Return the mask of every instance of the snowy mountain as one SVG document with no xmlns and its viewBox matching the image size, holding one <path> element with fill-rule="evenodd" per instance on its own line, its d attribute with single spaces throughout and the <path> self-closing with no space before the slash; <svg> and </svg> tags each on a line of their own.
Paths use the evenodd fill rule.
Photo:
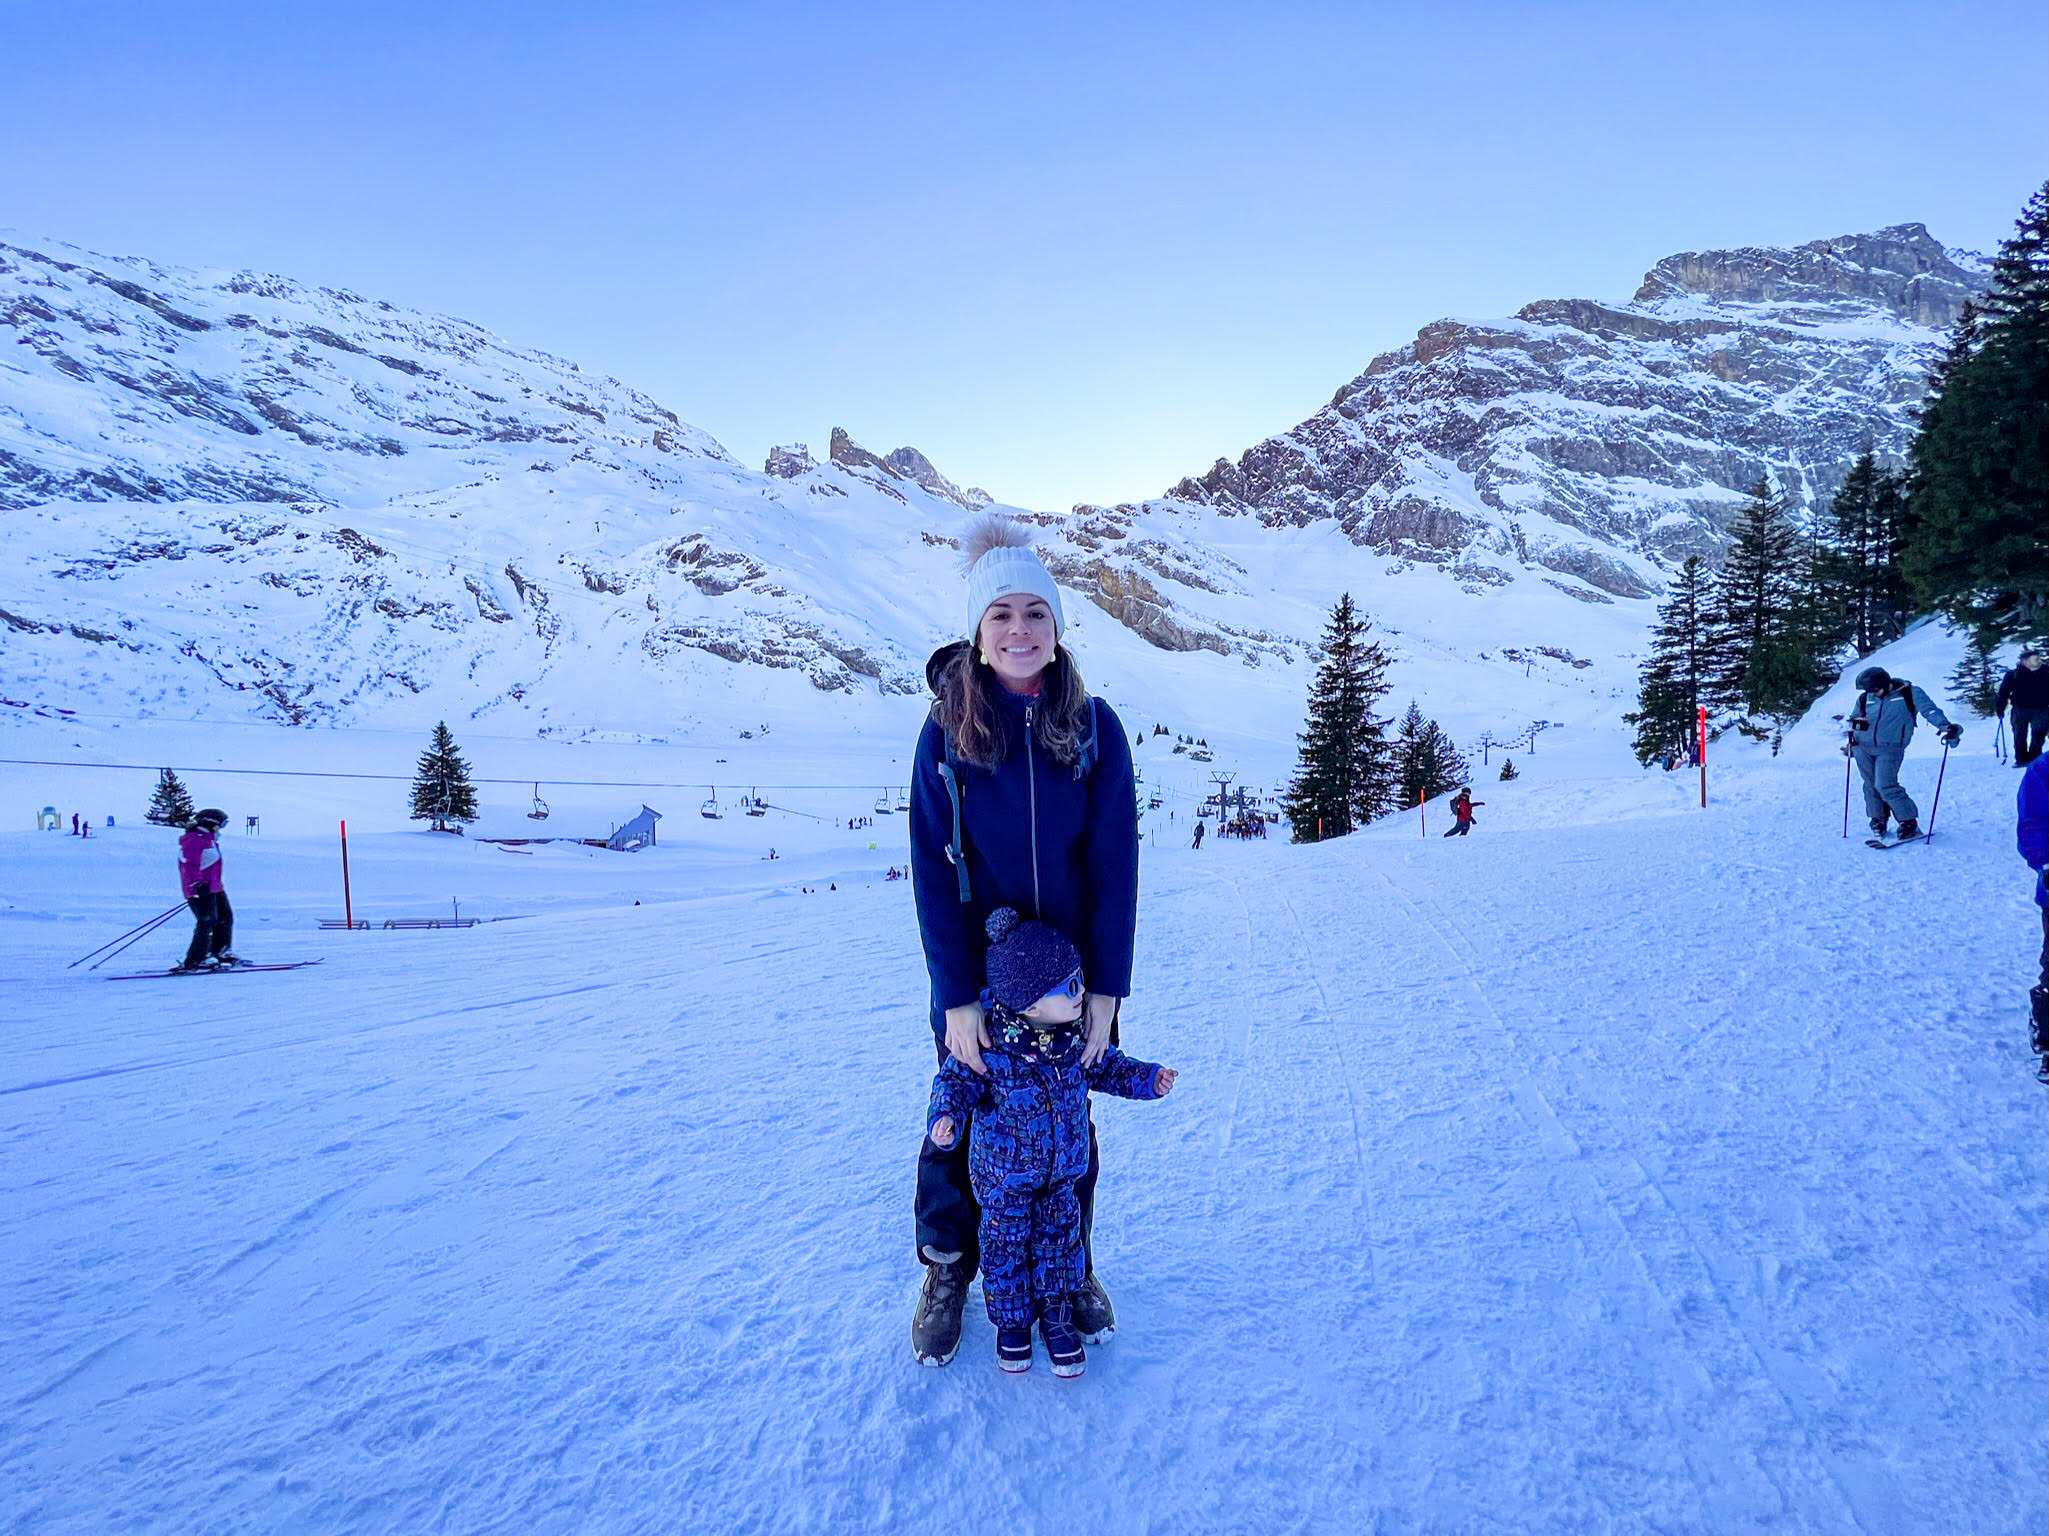
<svg viewBox="0 0 2049 1536">
<path fill-rule="evenodd" d="M 16 344 L 0 352 L 0 601 L 11 689 L 45 701 L 158 715 L 408 725 L 444 716 L 548 734 L 680 736 L 778 721 L 854 723 L 881 706 L 893 732 L 919 708 L 925 654 L 956 631 L 958 532 L 991 501 L 907 446 L 876 455 L 835 427 L 823 462 L 793 443 L 756 472 L 644 394 L 456 320 L 254 272 L 196 272 L 54 246 L 0 245 L 0 316 Z M 1456 735 L 1546 718 L 1613 725 L 1667 557 L 1711 546 L 1740 489 L 1766 467 L 1813 495 L 1866 436 L 1896 449 L 1940 330 L 1979 270 L 1905 227 L 1811 246 L 1669 257 L 1628 304 L 1548 303 L 1492 325 L 1444 321 L 1361 375 L 1317 418 L 1151 503 L 1035 514 L 1093 685 L 1175 719 L 1209 725 L 1220 685 L 1252 673 L 1223 729 L 1284 743 L 1298 725 L 1307 656 L 1338 590 L 1353 589 L 1396 658 L 1396 695 L 1422 694 Z"/>
<path fill-rule="evenodd" d="M 1283 525 L 1336 519 L 1354 543 L 1490 584 L 1531 563 L 1610 594 L 1641 597 L 1662 586 L 1661 565 L 1720 551 L 1731 513 L 1751 486 L 1767 477 L 1805 506 L 1826 498 L 1867 442 L 1888 457 L 1904 453 L 1927 370 L 1966 298 L 1987 286 L 1983 258 L 1941 247 L 1919 223 L 1798 245 L 1681 253 L 1658 262 L 1629 301 L 1544 300 L 1503 321 L 1438 320 L 1405 348 L 1377 358 L 1311 419 L 1173 487 L 1168 496 Z"/>
</svg>

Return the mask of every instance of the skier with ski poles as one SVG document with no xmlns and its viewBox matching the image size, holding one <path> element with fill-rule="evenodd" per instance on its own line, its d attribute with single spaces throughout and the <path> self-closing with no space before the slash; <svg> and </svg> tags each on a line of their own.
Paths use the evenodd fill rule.
<svg viewBox="0 0 2049 1536">
<path fill-rule="evenodd" d="M 2036 873 L 2034 897 L 2042 918 L 2043 934 L 2039 979 L 2030 992 L 2032 1049 L 2038 1054 L 2037 1078 L 2049 1085 L 2049 756 L 2038 755 L 2024 774 L 2017 797 L 2016 845 L 2020 855 Z"/>
<path fill-rule="evenodd" d="M 180 839 L 178 865 L 181 892 L 195 917 L 195 931 L 183 961 L 171 973 L 182 975 L 245 963 L 231 951 L 233 912 L 224 889 L 218 834 L 227 822 L 226 812 L 213 808 L 200 809 Z"/>
<path fill-rule="evenodd" d="M 2044 666 L 2045 657 L 2042 651 L 2030 646 L 2021 650 L 2018 665 L 2008 672 L 1996 693 L 1994 714 L 2003 719 L 2011 712 L 2015 767 L 2025 768 L 2041 755 L 2049 729 L 2049 669 Z"/>
<path fill-rule="evenodd" d="M 1859 693 L 1851 717 L 1845 751 L 1857 765 L 1862 781 L 1865 807 L 1874 835 L 1884 838 L 1889 816 L 1897 818 L 1897 836 L 1892 846 L 1920 837 L 1917 806 L 1900 782 L 1898 773 L 1919 718 L 1925 716 L 1937 726 L 1945 748 L 1954 747 L 1961 738 L 1961 728 L 1951 723 L 1923 690 L 1905 679 L 1894 679 L 1883 667 L 1871 666 L 1859 672 L 1855 680 Z"/>
<path fill-rule="evenodd" d="M 1469 787 L 1462 787 L 1451 801 L 1451 809 L 1455 818 L 1455 824 L 1442 835 L 1446 837 L 1468 835 L 1474 823 L 1473 811 L 1475 807 L 1486 803 L 1473 801 Z"/>
</svg>

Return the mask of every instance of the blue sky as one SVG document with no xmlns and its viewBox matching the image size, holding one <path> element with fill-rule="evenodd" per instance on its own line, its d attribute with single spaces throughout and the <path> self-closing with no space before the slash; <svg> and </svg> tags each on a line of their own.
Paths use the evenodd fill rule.
<svg viewBox="0 0 2049 1536">
<path fill-rule="evenodd" d="M 836 423 L 876 451 L 915 443 L 953 478 L 1034 507 L 1143 497 L 1310 414 L 1372 358 L 1440 315 L 1501 316 L 1540 296 L 1626 297 L 1657 257 L 1686 248 L 1802 240 L 1920 219 L 1945 243 L 1990 249 L 2049 170 L 2049 19 L 2040 0 L 1948 4 L 1055 6 L 687 4 L 36 5 L 0 0 L 0 228 L 181 264 L 259 267 L 465 317 L 643 388 L 756 465 L 773 442 L 824 442 Z"/>
</svg>

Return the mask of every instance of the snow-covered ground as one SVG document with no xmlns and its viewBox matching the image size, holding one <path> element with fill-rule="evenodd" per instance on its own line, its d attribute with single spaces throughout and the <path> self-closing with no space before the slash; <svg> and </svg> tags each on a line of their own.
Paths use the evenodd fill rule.
<svg viewBox="0 0 2049 1536">
<path fill-rule="evenodd" d="M 873 791 L 804 791 L 811 814 L 701 821 L 689 791 L 553 789 L 550 829 L 601 833 L 645 799 L 669 812 L 660 848 L 632 856 L 558 845 L 520 854 L 404 828 L 400 783 L 256 778 L 196 782 L 201 800 L 263 811 L 264 834 L 225 839 L 244 955 L 324 959 L 301 973 L 112 983 L 63 963 L 169 903 L 173 833 L 134 824 L 147 776 L 0 765 L 0 804 L 115 810 L 96 838 L 0 832 L 0 1380 L 0 1476 L 9 1530 L 257 1530 L 2040 1531 L 2044 1524 L 2049 1135 L 2026 1049 L 2025 993 L 2040 932 L 2012 841 L 2012 788 L 1980 725 L 1949 763 L 1934 844 L 1877 854 L 1841 834 L 1840 689 L 1777 757 L 1719 753 L 1707 811 L 1690 776 L 1640 773 L 1606 737 L 1552 731 L 1514 784 L 1481 777 L 1472 838 L 1418 837 L 1413 811 L 1342 843 L 1186 846 L 1188 801 L 1150 815 L 1129 1048 L 1184 1072 L 1167 1102 L 1098 1104 L 1106 1156 L 1096 1243 L 1123 1325 L 1077 1384 L 997 1372 L 977 1295 L 960 1358 L 940 1372 L 911 1361 L 911 1172 L 932 1065 L 910 889 L 881 877 L 904 857 L 902 817 L 847 831 Z M 191 761 L 208 747 L 248 768 L 405 772 L 414 738 L 245 730 L 137 747 L 135 760 Z M 669 747 L 535 744 L 502 752 L 533 777 L 697 782 Z M 881 748 L 772 736 L 742 772 L 812 785 L 876 779 Z M 320 933 L 341 902 L 332 822 L 347 815 L 359 915 L 518 918 L 461 931 Z M 106 736 L 17 720 L 0 756 L 84 759 Z M 174 960 L 186 928 L 174 923 L 108 969 Z M 1927 815 L 1939 753 L 1925 732 L 1906 774 Z M 522 793 L 487 794 L 495 832 L 529 831 Z M 1935 640 L 1900 646 L 1895 669 L 1937 681 Z"/>
</svg>

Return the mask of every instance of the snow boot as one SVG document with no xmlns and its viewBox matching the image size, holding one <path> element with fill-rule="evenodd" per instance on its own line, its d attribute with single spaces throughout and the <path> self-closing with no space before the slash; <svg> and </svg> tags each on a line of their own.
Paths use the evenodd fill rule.
<svg viewBox="0 0 2049 1536">
<path fill-rule="evenodd" d="M 211 956 L 213 964 L 220 967 L 232 967 L 246 965 L 250 963 L 234 953 L 225 951 Z"/>
<path fill-rule="evenodd" d="M 947 1261 L 934 1260 L 928 1249 L 926 1272 L 912 1326 L 913 1351 L 921 1364 L 935 1367 L 947 1365 L 957 1351 L 960 1340 L 968 1277 L 960 1255 L 955 1254 Z"/>
<path fill-rule="evenodd" d="M 1015 1374 L 1029 1371 L 1033 1362 L 1032 1330 L 1027 1326 L 1014 1327 L 999 1327 L 996 1331 L 996 1358 L 1000 1368 L 1007 1373 Z M 1056 1363 L 1056 1375 L 1060 1369 Z"/>
<path fill-rule="evenodd" d="M 2049 1084 L 2049 988 L 2038 984 L 2030 992 L 2032 1020 L 2031 1025 L 2031 1044 L 2038 1057 L 2037 1077 L 2045 1084 Z"/>
<path fill-rule="evenodd" d="M 203 960 L 197 963 L 187 964 L 182 962 L 172 967 L 166 974 L 175 976 L 194 975 L 209 972 L 216 968 L 211 962 Z"/>
<path fill-rule="evenodd" d="M 1898 824 L 1895 841 L 1904 842 L 1912 840 L 1920 835 L 1920 831 L 1917 819 L 1907 819 Z"/>
<path fill-rule="evenodd" d="M 1074 1326 L 1071 1302 L 1067 1299 L 1047 1302 L 1042 1309 L 1039 1326 L 1041 1337 L 1047 1349 L 1053 1373 L 1058 1378 L 1069 1379 L 1080 1376 L 1085 1371 L 1086 1357 L 1081 1336 Z"/>
<path fill-rule="evenodd" d="M 1883 838 L 1887 833 L 1890 819 L 1888 815 L 1881 815 L 1870 820 L 1869 825 L 1874 835 Z"/>
<path fill-rule="evenodd" d="M 1083 1288 L 1071 1298 L 1073 1326 L 1086 1343 L 1093 1345 L 1107 1341 L 1115 1333 L 1115 1315 L 1111 1300 L 1094 1272 L 1090 1270 L 1085 1277 Z"/>
</svg>

